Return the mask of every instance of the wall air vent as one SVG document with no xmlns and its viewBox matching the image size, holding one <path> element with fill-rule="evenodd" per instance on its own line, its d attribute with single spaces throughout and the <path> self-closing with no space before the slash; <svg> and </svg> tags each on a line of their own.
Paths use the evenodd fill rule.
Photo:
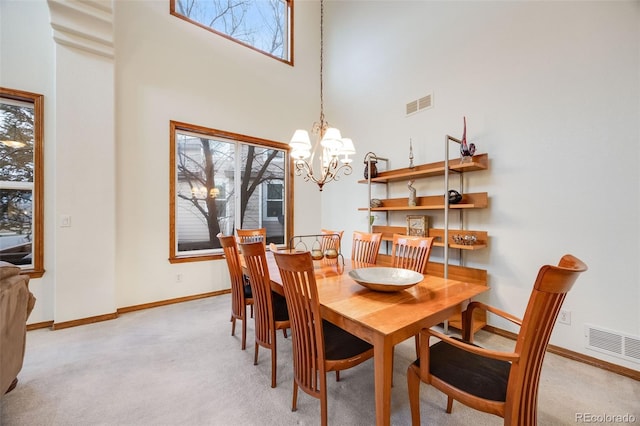
<svg viewBox="0 0 640 426">
<path fill-rule="evenodd" d="M 586 324 L 585 327 L 585 344 L 586 348 L 594 350 L 635 362 L 640 363 L 640 337 L 627 335 L 622 333 L 604 329 Z"/>
<path fill-rule="evenodd" d="M 430 93 L 416 100 L 411 101 L 406 104 L 406 116 L 412 115 L 420 111 L 433 107 L 433 95 L 434 94 Z"/>
<path fill-rule="evenodd" d="M 415 100 L 408 103 L 407 102 L 406 109 L 406 114 L 409 115 L 416 113 L 418 110 L 418 102 L 419 101 Z"/>
</svg>

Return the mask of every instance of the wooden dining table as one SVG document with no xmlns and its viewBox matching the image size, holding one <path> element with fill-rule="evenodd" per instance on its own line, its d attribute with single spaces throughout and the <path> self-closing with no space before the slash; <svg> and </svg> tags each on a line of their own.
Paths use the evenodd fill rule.
<svg viewBox="0 0 640 426">
<path fill-rule="evenodd" d="M 399 343 L 418 334 L 421 329 L 431 327 L 447 320 L 451 315 L 461 312 L 472 298 L 488 290 L 487 286 L 469 282 L 465 282 L 426 275 L 422 281 L 413 287 L 395 292 L 382 292 L 370 290 L 360 285 L 349 276 L 348 272 L 353 269 L 378 266 L 349 260 L 324 259 L 314 262 L 319 301 L 323 318 L 348 331 L 373 345 L 374 349 L 374 372 L 376 425 L 389 425 L 391 414 L 391 396 L 394 346 Z M 267 251 L 267 261 L 273 290 L 283 295 L 282 282 L 278 268 L 272 253 Z"/>
</svg>

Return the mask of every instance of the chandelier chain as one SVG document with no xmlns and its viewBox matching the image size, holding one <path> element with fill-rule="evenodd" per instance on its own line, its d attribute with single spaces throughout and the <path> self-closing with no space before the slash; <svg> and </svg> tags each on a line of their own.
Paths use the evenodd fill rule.
<svg viewBox="0 0 640 426">
<path fill-rule="evenodd" d="M 322 134 L 326 126 L 323 105 L 324 105 L 323 98 L 323 71 L 324 67 L 323 62 L 324 54 L 323 56 L 324 36 L 323 38 L 324 27 L 323 23 L 324 19 L 324 1 L 322 0 L 320 2 L 320 67 L 320 114 L 319 133 Z"/>
</svg>

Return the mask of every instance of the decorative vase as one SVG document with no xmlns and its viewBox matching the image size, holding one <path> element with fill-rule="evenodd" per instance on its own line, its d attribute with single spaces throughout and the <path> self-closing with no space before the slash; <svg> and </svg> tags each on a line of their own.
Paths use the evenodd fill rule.
<svg viewBox="0 0 640 426">
<path fill-rule="evenodd" d="M 374 178 L 378 176 L 377 165 L 376 167 L 377 161 L 378 160 L 372 159 L 370 158 L 372 157 L 376 158 L 376 154 L 372 152 L 370 152 L 365 155 L 364 162 L 365 166 L 364 171 L 364 178 L 367 179 L 369 178 L 369 173 L 370 171 L 371 178 Z M 369 163 L 371 166 L 371 170 L 369 171 Z"/>
</svg>

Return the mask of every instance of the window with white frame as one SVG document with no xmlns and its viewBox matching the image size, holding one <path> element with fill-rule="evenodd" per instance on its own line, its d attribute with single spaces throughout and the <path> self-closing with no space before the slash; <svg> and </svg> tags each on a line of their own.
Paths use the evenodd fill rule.
<svg viewBox="0 0 640 426">
<path fill-rule="evenodd" d="M 292 16 L 293 0 L 170 0 L 170 13 L 175 16 L 265 54 L 287 63 L 293 64 L 292 53 Z"/>
<path fill-rule="evenodd" d="M 42 127 L 43 117 L 43 95 L 5 88 L 0 88 L 0 260 L 9 262 L 19 266 L 32 277 L 40 277 L 44 273 L 43 264 L 43 196 L 42 155 L 43 133 Z"/>
<path fill-rule="evenodd" d="M 292 212 L 288 202 L 291 198 L 293 177 L 289 165 L 288 145 L 280 143 L 233 133 L 171 121 L 171 156 L 170 261 L 175 262 L 206 259 L 223 255 L 217 234 L 233 235 L 236 228 L 267 228 L 267 243 L 286 244 L 290 236 L 292 227 Z"/>
</svg>

